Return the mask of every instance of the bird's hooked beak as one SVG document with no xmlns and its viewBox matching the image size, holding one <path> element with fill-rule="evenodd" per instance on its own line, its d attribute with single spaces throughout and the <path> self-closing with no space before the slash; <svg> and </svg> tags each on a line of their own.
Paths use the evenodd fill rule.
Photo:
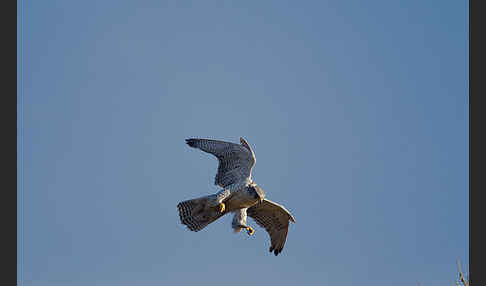
<svg viewBox="0 0 486 286">
<path fill-rule="evenodd" d="M 260 186 L 255 186 L 255 191 L 257 192 L 259 199 L 259 203 L 262 203 L 263 202 L 265 197 L 265 193 L 262 188 L 258 187 Z"/>
</svg>

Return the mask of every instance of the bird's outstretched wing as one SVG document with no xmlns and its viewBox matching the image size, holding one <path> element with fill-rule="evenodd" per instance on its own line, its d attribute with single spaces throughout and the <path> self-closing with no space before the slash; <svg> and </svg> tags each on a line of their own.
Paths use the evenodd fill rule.
<svg viewBox="0 0 486 286">
<path fill-rule="evenodd" d="M 295 223 L 295 219 L 287 209 L 281 205 L 266 199 L 261 203 L 253 206 L 247 209 L 247 215 L 253 218 L 257 223 L 257 224 L 266 229 L 270 237 L 271 243 L 269 250 L 271 252 L 273 251 L 276 257 L 280 253 L 281 253 L 286 241 L 287 235 L 288 233 L 289 221 Z"/>
<path fill-rule="evenodd" d="M 194 138 L 186 139 L 186 143 L 191 147 L 196 148 L 213 155 L 218 158 L 219 164 L 218 171 L 215 178 L 215 185 L 218 185 L 224 188 L 235 184 L 237 185 L 244 184 L 247 180 L 251 178 L 251 171 L 256 159 L 253 151 L 246 141 L 240 136 L 240 141 L 241 145 L 229 142 L 207 139 L 200 139 Z"/>
</svg>

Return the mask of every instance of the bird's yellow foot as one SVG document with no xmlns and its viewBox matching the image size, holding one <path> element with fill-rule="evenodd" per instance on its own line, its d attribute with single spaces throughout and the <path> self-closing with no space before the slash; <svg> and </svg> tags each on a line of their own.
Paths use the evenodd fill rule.
<svg viewBox="0 0 486 286">
<path fill-rule="evenodd" d="M 219 208 L 219 212 L 222 213 L 225 211 L 225 204 L 224 203 L 220 203 L 218 206 Z"/>
<path fill-rule="evenodd" d="M 255 230 L 252 228 L 248 226 L 249 227 L 246 227 L 248 235 L 250 235 L 250 236 L 254 234 Z"/>
</svg>

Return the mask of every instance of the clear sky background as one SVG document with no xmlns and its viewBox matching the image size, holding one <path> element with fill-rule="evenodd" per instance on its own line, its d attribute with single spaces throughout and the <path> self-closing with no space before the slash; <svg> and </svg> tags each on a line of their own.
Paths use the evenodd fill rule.
<svg viewBox="0 0 486 286">
<path fill-rule="evenodd" d="M 23 175 L 19 189 L 23 251 L 20 275 L 25 286 L 224 285 L 365 285 L 424 286 L 455 285 L 458 257 L 467 271 L 468 251 L 468 1 L 398 1 L 394 0 L 346 1 L 43 1 L 23 0 L 19 5 L 22 24 L 22 95 L 19 99 L 19 126 L 23 125 L 23 153 L 19 154 Z M 213 185 L 218 160 L 185 144 L 185 137 L 210 138 L 238 142 L 240 135 L 247 139 L 257 156 L 252 178 L 265 190 L 268 198 L 287 206 L 298 222 L 291 225 L 285 248 L 277 258 L 267 251 L 270 245 L 267 233 L 250 220 L 257 233 L 253 236 L 231 233 L 231 217 L 227 215 L 196 234 L 180 224 L 176 206 L 180 201 L 218 192 L 219 188 Z"/>
</svg>

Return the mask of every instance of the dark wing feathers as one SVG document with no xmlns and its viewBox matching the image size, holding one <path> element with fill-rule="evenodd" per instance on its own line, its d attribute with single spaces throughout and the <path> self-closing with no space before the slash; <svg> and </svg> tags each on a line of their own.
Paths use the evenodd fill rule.
<svg viewBox="0 0 486 286">
<path fill-rule="evenodd" d="M 257 224 L 266 229 L 270 237 L 271 243 L 269 250 L 271 252 L 273 251 L 276 256 L 281 253 L 286 241 L 287 235 L 288 233 L 289 221 L 295 222 L 295 220 L 288 210 L 287 210 L 281 205 L 266 199 L 261 203 L 247 209 L 247 215 L 253 218 Z"/>
<path fill-rule="evenodd" d="M 186 143 L 191 147 L 196 148 L 213 155 L 217 158 L 219 162 L 218 171 L 215 178 L 215 184 L 225 188 L 230 185 L 244 181 L 251 176 L 251 170 L 256 161 L 253 151 L 246 141 L 242 138 L 240 138 L 241 145 L 229 142 L 207 139 L 189 138 L 191 139 L 186 139 Z"/>
</svg>

